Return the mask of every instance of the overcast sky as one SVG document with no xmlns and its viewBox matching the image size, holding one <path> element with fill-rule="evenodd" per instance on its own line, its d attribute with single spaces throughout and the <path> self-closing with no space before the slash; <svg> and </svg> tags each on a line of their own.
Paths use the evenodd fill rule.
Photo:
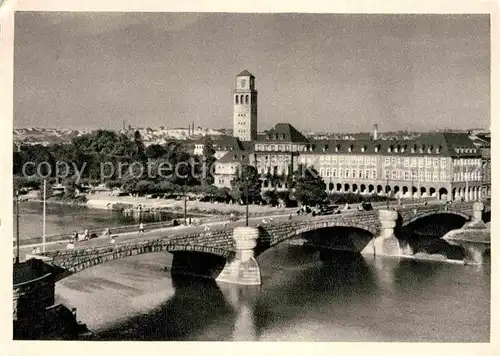
<svg viewBox="0 0 500 356">
<path fill-rule="evenodd" d="M 101 128 L 120 128 L 124 119 L 131 126 L 152 127 L 181 127 L 192 121 L 197 125 L 214 128 L 232 127 L 232 92 L 237 74 L 247 68 L 256 78 L 256 87 L 259 92 L 258 129 L 266 129 L 279 122 L 288 122 L 302 130 L 345 132 L 369 131 L 373 123 L 378 123 L 381 131 L 406 129 L 422 131 L 430 129 L 490 127 L 490 36 L 488 15 L 398 15 L 155 13 L 25 13 L 16 13 L 15 22 L 14 127 Z"/>
</svg>

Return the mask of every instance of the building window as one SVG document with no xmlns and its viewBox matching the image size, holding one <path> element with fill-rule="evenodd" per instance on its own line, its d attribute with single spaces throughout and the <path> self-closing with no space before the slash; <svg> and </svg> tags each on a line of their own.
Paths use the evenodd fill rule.
<svg viewBox="0 0 500 356">
<path fill-rule="evenodd" d="M 404 171 L 404 180 L 410 180 L 410 176 L 409 171 Z"/>
<path fill-rule="evenodd" d="M 424 158 L 420 157 L 419 159 L 418 157 L 418 166 L 419 168 L 423 168 L 424 166 Z"/>
<path fill-rule="evenodd" d="M 439 178 L 438 173 L 439 172 L 435 171 L 433 173 L 433 181 L 438 181 Z"/>
<path fill-rule="evenodd" d="M 371 157 L 371 164 L 372 166 L 376 166 L 377 164 L 377 157 Z"/>
<path fill-rule="evenodd" d="M 446 158 L 441 158 L 441 168 L 445 168 L 446 166 Z"/>
<path fill-rule="evenodd" d="M 339 158 L 339 164 L 342 165 L 344 164 L 344 158 L 345 157 L 341 156 Z"/>
<path fill-rule="evenodd" d="M 385 157 L 384 164 L 386 166 L 390 166 L 390 161 L 391 163 L 390 157 Z"/>
<path fill-rule="evenodd" d="M 417 159 L 413 157 L 411 159 L 411 166 L 412 168 L 416 168 L 417 166 Z"/>
<path fill-rule="evenodd" d="M 374 180 L 377 178 L 377 173 L 376 175 L 377 171 L 374 169 L 372 169 L 371 172 L 371 179 Z"/>
<path fill-rule="evenodd" d="M 345 165 L 350 165 L 351 163 L 351 157 L 347 156 L 346 158 L 345 156 Z"/>
<path fill-rule="evenodd" d="M 409 167 L 410 161 L 410 159 L 408 158 L 404 158 L 404 167 Z"/>
<path fill-rule="evenodd" d="M 417 172 L 415 171 L 411 171 L 411 178 L 413 181 L 417 180 Z"/>
<path fill-rule="evenodd" d="M 239 104 L 239 102 L 238 98 L 239 98 L 237 94 L 235 97 L 235 104 Z"/>
<path fill-rule="evenodd" d="M 319 172 L 321 177 L 324 177 L 325 175 L 324 169 L 322 168 L 321 167 Z"/>
<path fill-rule="evenodd" d="M 337 157 L 335 156 L 331 156 L 331 163 L 336 165 L 337 163 Z"/>
<path fill-rule="evenodd" d="M 437 158 L 434 158 L 433 161 L 433 168 L 439 168 L 439 162 Z"/>
<path fill-rule="evenodd" d="M 418 171 L 418 180 L 420 181 L 424 181 L 424 172 L 422 171 Z"/>
<path fill-rule="evenodd" d="M 365 166 L 369 166 L 371 161 L 370 157 L 365 157 L 364 160 L 364 164 Z"/>
<path fill-rule="evenodd" d="M 352 171 L 352 176 L 353 178 L 357 178 L 356 174 L 356 170 L 354 168 Z"/>
<path fill-rule="evenodd" d="M 442 171 L 441 173 L 440 171 L 440 180 L 442 181 L 446 181 L 446 172 Z"/>
<path fill-rule="evenodd" d="M 393 157 L 391 160 L 392 162 L 392 166 L 396 167 L 397 165 L 397 158 Z"/>
<path fill-rule="evenodd" d="M 349 169 L 345 169 L 345 177 L 348 178 L 350 177 L 350 170 Z"/>
<path fill-rule="evenodd" d="M 393 180 L 397 180 L 398 178 L 398 171 L 394 170 L 392 172 L 392 178 Z"/>
<path fill-rule="evenodd" d="M 385 169 L 384 172 L 385 179 L 390 179 L 390 174 L 388 169 Z"/>
<path fill-rule="evenodd" d="M 332 177 L 334 177 L 334 179 L 337 175 L 337 168 L 333 168 L 332 171 Z"/>
<path fill-rule="evenodd" d="M 431 181 L 431 173 L 430 171 L 426 171 L 425 175 L 426 179 L 426 181 Z"/>
<path fill-rule="evenodd" d="M 339 176 L 340 178 L 344 178 L 344 170 L 343 169 L 339 169 Z"/>
<path fill-rule="evenodd" d="M 370 170 L 366 169 L 365 168 L 364 174 L 365 172 L 364 179 L 369 179 L 370 174 Z"/>
<path fill-rule="evenodd" d="M 245 104 L 248 104 L 249 102 L 249 95 L 246 95 L 245 98 Z"/>
<path fill-rule="evenodd" d="M 362 179 L 363 175 L 363 171 L 360 169 L 358 173 L 358 178 L 361 179 Z"/>
<path fill-rule="evenodd" d="M 425 159 L 426 164 L 426 168 L 430 168 L 432 163 L 432 159 L 427 157 Z"/>
</svg>

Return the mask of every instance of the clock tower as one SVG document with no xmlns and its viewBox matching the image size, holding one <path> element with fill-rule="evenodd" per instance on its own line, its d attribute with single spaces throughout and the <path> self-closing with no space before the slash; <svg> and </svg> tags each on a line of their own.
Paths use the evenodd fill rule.
<svg viewBox="0 0 500 356">
<path fill-rule="evenodd" d="M 255 78 L 251 73 L 245 70 L 237 76 L 236 84 L 236 88 L 233 93 L 233 136 L 238 138 L 242 141 L 249 141 L 256 140 L 257 136 L 257 92 L 255 89 Z"/>
</svg>

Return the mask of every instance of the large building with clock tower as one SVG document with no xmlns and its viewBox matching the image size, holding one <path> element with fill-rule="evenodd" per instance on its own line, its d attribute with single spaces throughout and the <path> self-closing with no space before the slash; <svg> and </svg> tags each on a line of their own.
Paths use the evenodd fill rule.
<svg viewBox="0 0 500 356">
<path fill-rule="evenodd" d="M 255 89 L 255 78 L 251 73 L 245 70 L 237 76 L 236 87 L 233 93 L 233 136 L 236 137 L 242 141 L 253 141 L 257 139 L 257 92 Z"/>
</svg>

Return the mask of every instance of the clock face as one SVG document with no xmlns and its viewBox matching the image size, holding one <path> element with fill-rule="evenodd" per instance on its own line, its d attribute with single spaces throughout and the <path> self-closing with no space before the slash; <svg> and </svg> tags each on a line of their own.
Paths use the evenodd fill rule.
<svg viewBox="0 0 500 356">
<path fill-rule="evenodd" d="M 246 79 L 242 79 L 241 82 L 241 87 L 245 87 L 246 83 Z"/>
</svg>

